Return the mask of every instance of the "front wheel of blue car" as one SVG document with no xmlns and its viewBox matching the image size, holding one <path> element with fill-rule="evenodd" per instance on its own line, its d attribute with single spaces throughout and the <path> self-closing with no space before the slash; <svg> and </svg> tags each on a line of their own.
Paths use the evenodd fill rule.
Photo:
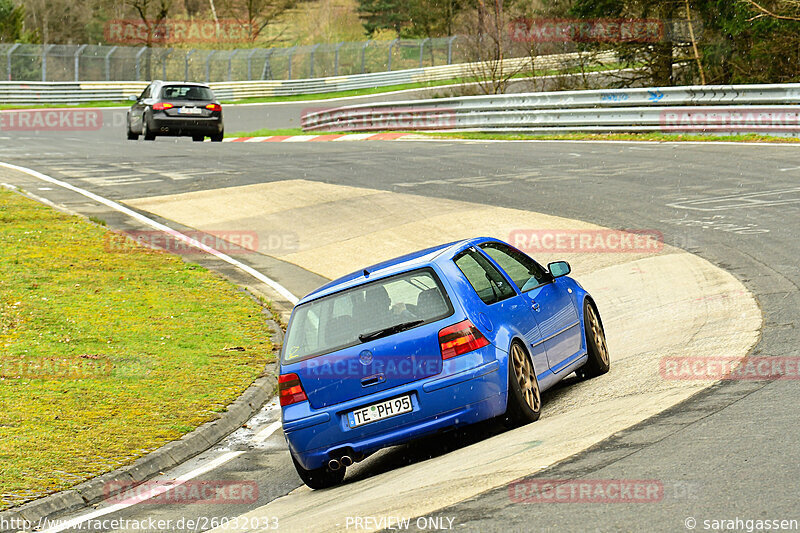
<svg viewBox="0 0 800 533">
<path fill-rule="evenodd" d="M 525 424 L 538 420 L 541 412 L 541 393 L 537 377 L 529 355 L 519 342 L 514 342 L 509 351 L 509 386 L 506 418 L 510 423 Z"/>
<path fill-rule="evenodd" d="M 302 481 L 311 489 L 322 489 L 334 486 L 342 482 L 345 475 L 345 468 L 341 467 L 336 470 L 332 470 L 326 466 L 317 469 L 309 470 L 305 469 L 292 454 L 292 459 L 296 470 Z"/>
<path fill-rule="evenodd" d="M 578 376 L 585 379 L 595 377 L 607 373 L 610 368 L 610 361 L 609 354 L 603 327 L 597 312 L 592 304 L 586 301 L 584 311 L 584 324 L 588 356 L 587 363 L 576 372 Z"/>
</svg>

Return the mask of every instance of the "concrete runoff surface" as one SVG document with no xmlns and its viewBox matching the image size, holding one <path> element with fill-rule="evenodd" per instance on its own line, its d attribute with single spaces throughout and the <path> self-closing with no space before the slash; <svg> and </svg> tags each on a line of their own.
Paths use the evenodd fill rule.
<svg viewBox="0 0 800 533">
<path fill-rule="evenodd" d="M 684 400 L 711 385 L 713 381 L 670 379 L 661 372 L 664 357 L 743 357 L 757 341 L 762 322 L 761 313 L 752 295 L 731 275 L 698 257 L 667 245 L 648 253 L 534 253 L 541 263 L 564 258 L 572 264 L 574 277 L 594 295 L 605 324 L 612 361 L 611 371 L 603 377 L 570 385 L 549 395 L 539 422 L 473 444 L 445 455 L 324 491 L 312 491 L 303 487 L 243 516 L 248 517 L 278 517 L 282 531 L 334 531 L 343 529 L 351 516 L 422 516 L 529 475 L 581 451 Z M 515 230 L 583 230 L 590 233 L 605 229 L 585 222 L 508 208 L 300 180 L 285 181 L 157 197 L 127 200 L 126 204 L 204 231 L 256 231 L 262 244 L 272 236 L 287 236 L 292 245 L 260 250 L 329 278 L 368 266 L 363 261 L 375 262 L 432 245 L 471 236 L 486 235 L 507 240 Z"/>
</svg>

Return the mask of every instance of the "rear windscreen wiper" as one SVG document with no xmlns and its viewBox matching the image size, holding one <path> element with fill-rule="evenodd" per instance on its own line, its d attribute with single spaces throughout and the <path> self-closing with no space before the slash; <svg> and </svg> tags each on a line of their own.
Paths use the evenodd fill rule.
<svg viewBox="0 0 800 533">
<path fill-rule="evenodd" d="M 405 322 L 381 329 L 373 332 L 360 334 L 358 337 L 362 343 L 371 340 L 403 331 L 414 327 L 426 321 L 421 319 L 412 321 Z"/>
</svg>

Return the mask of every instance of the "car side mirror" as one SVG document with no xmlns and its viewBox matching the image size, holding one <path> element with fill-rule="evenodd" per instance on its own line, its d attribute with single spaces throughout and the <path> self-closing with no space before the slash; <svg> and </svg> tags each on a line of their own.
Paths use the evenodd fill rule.
<svg viewBox="0 0 800 533">
<path fill-rule="evenodd" d="M 548 264 L 548 269 L 553 278 L 557 278 L 565 276 L 571 272 L 571 268 L 569 264 L 565 261 L 557 261 Z"/>
<path fill-rule="evenodd" d="M 134 102 L 138 101 L 138 97 L 134 95 L 130 95 L 129 97 L 128 95 L 128 100 L 132 102 Z"/>
</svg>

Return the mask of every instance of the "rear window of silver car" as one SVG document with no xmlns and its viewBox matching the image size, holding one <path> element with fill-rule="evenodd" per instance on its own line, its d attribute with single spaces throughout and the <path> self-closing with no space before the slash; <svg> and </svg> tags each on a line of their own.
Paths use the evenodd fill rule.
<svg viewBox="0 0 800 533">
<path fill-rule="evenodd" d="M 210 101 L 214 99 L 213 94 L 209 88 L 198 86 L 187 86 L 180 85 L 176 86 L 164 86 L 161 93 L 161 99 L 189 100 L 192 101 Z"/>
<path fill-rule="evenodd" d="M 419 325 L 442 319 L 453 313 L 453 308 L 435 273 L 430 269 L 421 269 L 386 278 L 327 296 L 299 306 L 295 310 L 284 342 L 283 363 L 293 362 L 321 355 L 361 343 L 359 335 L 367 334 L 400 324 L 422 320 Z"/>
</svg>

